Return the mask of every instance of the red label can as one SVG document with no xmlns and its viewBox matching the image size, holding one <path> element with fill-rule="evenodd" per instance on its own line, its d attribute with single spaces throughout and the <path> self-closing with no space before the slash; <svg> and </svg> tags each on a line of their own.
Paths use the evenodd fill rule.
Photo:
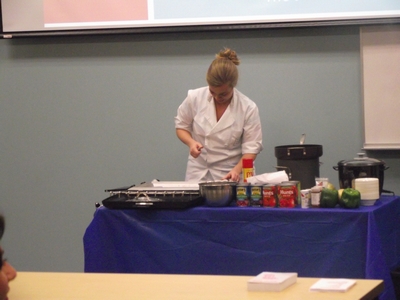
<svg viewBox="0 0 400 300">
<path fill-rule="evenodd" d="M 297 200 L 297 206 L 301 206 L 301 185 L 300 181 L 284 181 L 283 183 L 282 181 L 282 185 L 284 182 L 284 184 L 289 183 L 295 184 L 297 188 L 296 194 Z"/>
<path fill-rule="evenodd" d="M 292 183 L 282 183 L 277 185 L 277 190 L 278 206 L 284 208 L 293 208 L 296 206 L 297 202 L 297 188 L 296 184 Z"/>
<path fill-rule="evenodd" d="M 276 198 L 276 186 L 272 184 L 268 184 L 263 186 L 263 206 L 266 207 L 276 207 L 277 203 Z"/>
</svg>

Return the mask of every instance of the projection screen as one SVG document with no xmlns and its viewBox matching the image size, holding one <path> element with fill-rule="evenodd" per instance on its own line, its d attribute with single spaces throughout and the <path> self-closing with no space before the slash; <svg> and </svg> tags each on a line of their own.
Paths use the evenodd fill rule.
<svg viewBox="0 0 400 300">
<path fill-rule="evenodd" d="M 346 24 L 393 23 L 400 23 L 400 0 L 242 0 L 142 0 L 2 0 L 1 4 L 2 16 L 2 37 L 7 38 L 30 35 L 69 34 L 89 34 L 95 32 L 105 33 L 110 32 L 126 32 L 183 31 L 213 29 L 280 27 Z"/>
</svg>

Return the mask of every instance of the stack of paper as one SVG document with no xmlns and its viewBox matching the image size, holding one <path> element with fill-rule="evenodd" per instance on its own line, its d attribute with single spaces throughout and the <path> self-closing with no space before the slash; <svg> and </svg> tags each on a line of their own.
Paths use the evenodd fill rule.
<svg viewBox="0 0 400 300">
<path fill-rule="evenodd" d="M 128 189 L 131 191 L 170 191 L 199 191 L 199 185 L 197 182 L 177 181 L 163 181 L 153 180 L 149 183 L 145 182 L 137 186 L 133 186 Z"/>
<path fill-rule="evenodd" d="M 310 287 L 310 291 L 334 292 L 344 292 L 351 288 L 356 282 L 356 280 L 348 279 L 328 279 L 322 278 Z"/>
<path fill-rule="evenodd" d="M 293 284 L 297 281 L 297 273 L 290 273 L 282 272 L 284 273 L 270 272 L 263 272 L 258 275 L 252 279 L 248 280 L 248 291 L 274 291 L 276 292 L 281 291 Z"/>
</svg>

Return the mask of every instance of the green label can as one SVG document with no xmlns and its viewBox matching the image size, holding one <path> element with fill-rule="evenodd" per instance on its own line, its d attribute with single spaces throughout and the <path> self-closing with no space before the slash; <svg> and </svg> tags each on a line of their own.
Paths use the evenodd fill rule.
<svg viewBox="0 0 400 300">
<path fill-rule="evenodd" d="M 257 207 L 262 207 L 262 185 L 254 185 L 250 186 L 250 206 Z"/>
<path fill-rule="evenodd" d="M 250 201 L 249 184 L 247 183 L 239 183 L 236 187 L 236 203 L 238 207 L 245 207 L 249 206 Z"/>
</svg>

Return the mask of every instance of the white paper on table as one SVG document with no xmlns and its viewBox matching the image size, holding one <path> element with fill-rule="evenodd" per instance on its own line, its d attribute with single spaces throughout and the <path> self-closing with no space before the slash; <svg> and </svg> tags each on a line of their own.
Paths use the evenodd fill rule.
<svg viewBox="0 0 400 300">
<path fill-rule="evenodd" d="M 152 181 L 152 183 L 154 187 L 173 188 L 191 188 L 198 189 L 199 187 L 198 183 L 197 182 L 179 181 Z"/>
<path fill-rule="evenodd" d="M 263 272 L 258 275 L 248 280 L 247 287 L 249 291 L 281 291 L 285 289 L 291 285 L 297 282 L 297 273 L 281 272 Z"/>
<path fill-rule="evenodd" d="M 278 171 L 276 172 L 266 173 L 250 177 L 247 178 L 247 182 L 254 185 L 255 184 L 278 184 L 284 181 L 288 181 L 289 179 L 287 173 L 284 171 Z"/>
<path fill-rule="evenodd" d="M 327 278 L 322 278 L 315 283 L 310 287 L 310 291 L 331 292 L 345 292 L 349 289 L 354 285 L 356 284 L 356 280 L 350 279 Z"/>
<path fill-rule="evenodd" d="M 199 190 L 199 185 L 197 182 L 179 181 L 159 181 L 155 179 L 156 180 L 153 180 L 149 183 L 144 183 L 138 186 L 134 186 L 128 189 L 131 191 L 135 191 L 152 190 L 156 191 L 165 190 L 169 191 L 174 190 L 184 191 L 191 190 Z"/>
</svg>

